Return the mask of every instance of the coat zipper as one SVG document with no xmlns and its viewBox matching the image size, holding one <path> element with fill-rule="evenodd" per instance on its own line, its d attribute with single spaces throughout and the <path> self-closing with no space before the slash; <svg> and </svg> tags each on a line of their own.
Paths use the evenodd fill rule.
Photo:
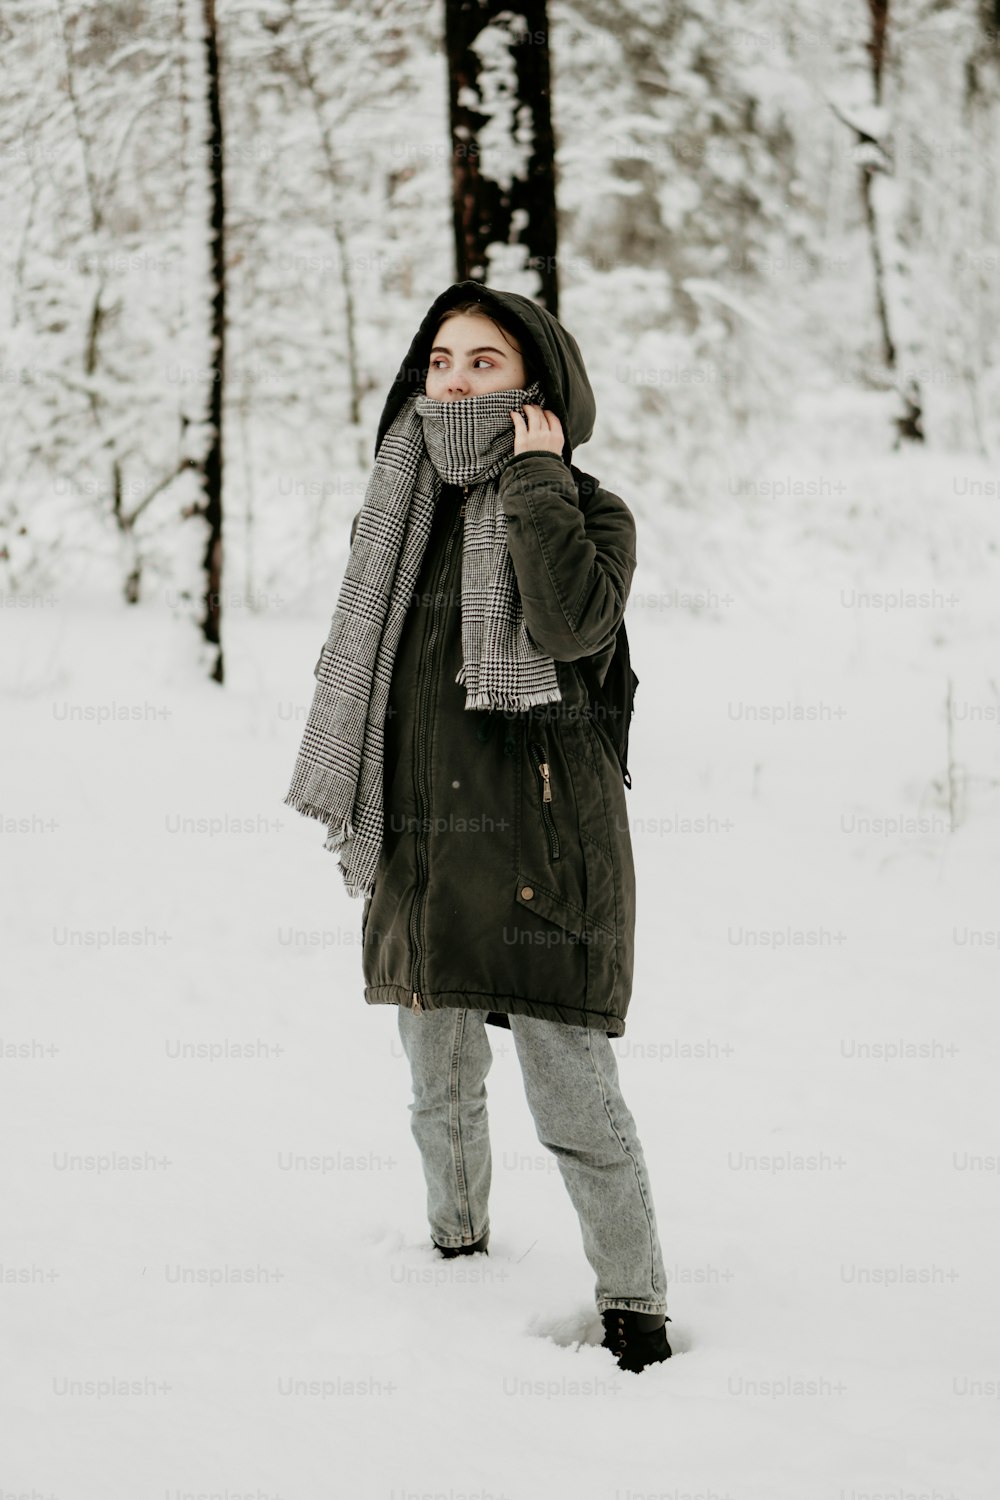
<svg viewBox="0 0 1000 1500">
<path fill-rule="evenodd" d="M 536 767 L 541 779 L 541 804 L 542 818 L 546 828 L 551 858 L 556 859 L 560 857 L 559 841 L 550 806 L 552 802 L 551 775 L 550 765 L 546 758 L 546 752 L 543 745 L 532 741 L 530 747 L 535 758 Z"/>
<path fill-rule="evenodd" d="M 421 962 L 419 934 L 419 922 L 416 915 L 418 901 L 426 887 L 427 869 L 427 855 L 423 816 L 417 828 L 417 884 L 410 912 L 409 930 L 414 957 L 411 979 L 411 1007 L 414 1012 L 423 1011 L 423 1000 L 417 985 L 417 977 Z M 429 708 L 428 697 L 435 684 L 433 651 L 438 631 L 438 617 L 436 607 L 427 647 L 427 668 L 423 678 L 424 690 L 418 702 L 418 722 L 416 728 L 417 758 L 417 784 L 421 795 L 425 789 L 426 760 L 423 733 Z M 463 521 L 468 497 L 468 485 L 463 485 L 463 500 L 458 512 L 458 525 L 453 527 L 448 539 L 440 575 L 447 576 L 453 543 Z M 429 791 L 423 802 L 429 805 Z"/>
</svg>

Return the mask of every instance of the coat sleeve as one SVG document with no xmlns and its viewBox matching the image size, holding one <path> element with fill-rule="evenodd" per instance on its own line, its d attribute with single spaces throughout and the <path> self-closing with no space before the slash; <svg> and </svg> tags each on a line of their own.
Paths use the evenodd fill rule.
<svg viewBox="0 0 1000 1500">
<path fill-rule="evenodd" d="M 354 538 L 361 511 L 359 510 L 353 519 L 350 530 L 350 545 L 353 546 Z M 322 659 L 322 648 L 320 655 L 314 668 L 314 677 L 318 679 L 319 670 Z"/>
<path fill-rule="evenodd" d="M 517 455 L 504 470 L 500 482 L 501 503 L 508 519 L 507 538 L 528 631 L 535 644 L 557 661 L 571 661 L 600 652 L 612 642 L 623 617 L 637 561 L 635 520 L 624 500 L 592 482 L 579 492 L 573 473 L 560 456 L 537 450 Z"/>
</svg>

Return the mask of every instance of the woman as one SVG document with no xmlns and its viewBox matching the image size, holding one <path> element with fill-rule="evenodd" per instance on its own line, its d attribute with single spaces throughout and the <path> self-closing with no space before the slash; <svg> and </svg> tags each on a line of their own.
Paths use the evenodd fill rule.
<svg viewBox="0 0 1000 1500">
<path fill-rule="evenodd" d="M 578 663 L 587 657 L 603 682 L 636 567 L 634 518 L 623 501 L 571 464 L 571 455 L 592 433 L 596 407 L 578 345 L 554 317 L 528 298 L 467 281 L 450 286 L 430 307 L 390 388 L 379 426 L 374 471 L 351 533 L 351 552 L 329 638 L 316 665 L 317 688 L 286 804 L 329 823 L 326 848 L 337 850 L 348 891 L 363 896 L 363 968 L 366 1002 L 394 1004 L 413 1079 L 412 1129 L 424 1162 L 432 1242 L 444 1256 L 488 1251 L 491 1162 L 484 1081 L 492 1060 L 485 1024 L 510 1028 L 539 1140 L 554 1153 L 579 1219 L 608 1347 L 630 1371 L 667 1358 L 666 1279 L 642 1149 L 620 1089 L 609 1037 L 622 1035 L 632 987 L 635 879 L 621 768 L 611 741 L 594 715 Z"/>
</svg>

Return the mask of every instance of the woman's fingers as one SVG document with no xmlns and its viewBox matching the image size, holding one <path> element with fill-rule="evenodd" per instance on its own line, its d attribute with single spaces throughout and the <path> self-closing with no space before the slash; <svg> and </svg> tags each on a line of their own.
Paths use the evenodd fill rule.
<svg viewBox="0 0 1000 1500">
<path fill-rule="evenodd" d="M 515 454 L 537 448 L 560 455 L 564 445 L 562 426 L 557 416 L 541 407 L 525 404 L 523 412 L 512 410 L 511 417 L 515 425 L 514 442 Z"/>
<path fill-rule="evenodd" d="M 536 405 L 525 403 L 523 409 L 523 414 L 519 411 L 512 411 L 512 416 L 525 422 L 528 431 L 537 430 L 546 430 L 554 433 L 561 431 L 561 424 L 555 413 Z"/>
</svg>

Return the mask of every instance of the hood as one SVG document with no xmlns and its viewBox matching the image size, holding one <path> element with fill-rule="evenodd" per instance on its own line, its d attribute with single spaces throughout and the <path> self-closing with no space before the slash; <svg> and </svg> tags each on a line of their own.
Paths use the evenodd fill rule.
<svg viewBox="0 0 1000 1500">
<path fill-rule="evenodd" d="M 562 456 L 569 465 L 574 449 L 591 438 L 596 412 L 595 400 L 577 342 L 551 313 L 530 299 L 515 293 L 492 289 L 479 282 L 468 280 L 454 283 L 434 301 L 423 320 L 398 371 L 384 405 L 375 445 L 376 454 L 392 421 L 409 396 L 424 390 L 430 350 L 443 313 L 457 302 L 473 299 L 483 303 L 488 313 L 492 307 L 506 313 L 523 348 L 532 348 L 547 404 L 560 420 L 566 438 Z"/>
</svg>

